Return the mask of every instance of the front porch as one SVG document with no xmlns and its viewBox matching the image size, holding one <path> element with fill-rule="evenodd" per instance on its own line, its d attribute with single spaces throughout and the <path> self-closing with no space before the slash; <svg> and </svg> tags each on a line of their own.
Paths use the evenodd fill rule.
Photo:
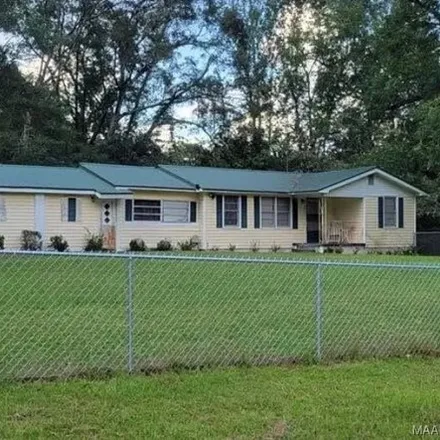
<svg viewBox="0 0 440 440">
<path fill-rule="evenodd" d="M 364 204 L 362 198 L 346 198 L 327 197 L 323 198 L 310 198 L 306 199 L 307 225 L 307 245 L 326 245 L 361 246 L 365 245 L 364 222 Z"/>
</svg>

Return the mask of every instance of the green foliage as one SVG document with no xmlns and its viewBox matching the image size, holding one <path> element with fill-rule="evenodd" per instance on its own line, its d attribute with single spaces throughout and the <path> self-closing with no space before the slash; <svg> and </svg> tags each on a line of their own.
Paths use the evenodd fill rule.
<svg viewBox="0 0 440 440">
<path fill-rule="evenodd" d="M 163 239 L 157 243 L 156 250 L 159 251 L 171 251 L 173 248 L 172 244 L 169 240 Z"/>
<path fill-rule="evenodd" d="M 37 251 L 42 249 L 42 237 L 41 233 L 37 231 L 27 230 L 23 230 L 21 234 L 21 248 L 22 250 L 33 251 Z"/>
<path fill-rule="evenodd" d="M 93 234 L 89 233 L 87 238 L 86 243 L 84 250 L 86 252 L 101 252 L 103 249 L 104 242 L 103 235 L 101 234 Z"/>
<path fill-rule="evenodd" d="M 234 252 L 236 249 L 237 248 L 236 245 L 230 243 L 228 247 L 228 249 L 230 252 Z"/>
<path fill-rule="evenodd" d="M 5 237 L 2 235 L 0 235 L 0 250 L 4 250 L 5 242 Z"/>
<path fill-rule="evenodd" d="M 190 251 L 194 250 L 198 248 L 198 242 L 196 242 L 192 237 L 191 239 L 180 242 L 178 242 L 178 246 L 181 251 Z"/>
<path fill-rule="evenodd" d="M 50 237 L 50 248 L 55 250 L 59 252 L 65 252 L 69 247 L 68 242 L 64 239 L 62 235 L 57 235 L 59 236 L 54 236 Z"/>
<path fill-rule="evenodd" d="M 129 244 L 129 250 L 132 252 L 143 252 L 147 250 L 147 247 L 143 239 L 138 238 L 136 239 L 132 239 Z"/>
</svg>

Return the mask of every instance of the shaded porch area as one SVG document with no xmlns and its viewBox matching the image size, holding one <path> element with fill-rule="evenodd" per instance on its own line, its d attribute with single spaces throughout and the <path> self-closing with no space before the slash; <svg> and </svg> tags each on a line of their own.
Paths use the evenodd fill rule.
<svg viewBox="0 0 440 440">
<path fill-rule="evenodd" d="M 364 230 L 364 204 L 362 198 L 345 198 L 328 197 L 324 198 L 311 198 L 307 199 L 307 244 L 338 245 L 365 245 Z"/>
</svg>

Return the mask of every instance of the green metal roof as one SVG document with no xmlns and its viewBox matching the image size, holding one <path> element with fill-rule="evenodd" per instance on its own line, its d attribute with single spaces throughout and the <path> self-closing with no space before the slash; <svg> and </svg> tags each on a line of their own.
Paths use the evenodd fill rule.
<svg viewBox="0 0 440 440">
<path fill-rule="evenodd" d="M 161 165 L 156 167 L 116 165 L 85 163 L 78 168 L 67 167 L 0 165 L 0 188 L 36 189 L 80 191 L 92 191 L 105 195 L 130 194 L 129 189 L 140 188 L 146 188 L 192 191 L 200 190 L 218 192 L 281 193 L 287 194 L 310 193 L 318 192 L 374 169 L 376 167 L 366 167 L 333 171 L 305 173 L 299 172 L 266 171 L 208 167 Z"/>
<path fill-rule="evenodd" d="M 157 167 L 145 166 L 113 165 L 105 164 L 83 163 L 80 165 L 85 169 L 105 180 L 117 187 L 132 188 L 145 188 L 187 190 L 196 190 L 195 186 L 181 178 L 174 176 L 169 173 L 164 171 Z"/>
<path fill-rule="evenodd" d="M 373 166 L 368 167 L 364 167 L 321 172 L 317 172 L 303 173 L 299 174 L 297 181 L 293 187 L 292 191 L 296 193 L 301 192 L 316 192 L 340 183 L 377 168 Z"/>
<path fill-rule="evenodd" d="M 110 184 L 81 168 L 65 167 L 38 166 L 16 165 L 0 165 L 0 193 L 2 188 L 31 189 L 61 190 L 72 191 L 93 191 L 105 195 L 123 194 L 127 192 L 117 190 Z"/>
<path fill-rule="evenodd" d="M 298 172 L 267 171 L 236 169 L 205 167 L 179 166 L 162 165 L 159 167 L 190 182 L 194 185 L 199 185 L 203 190 L 218 191 L 239 191 L 261 193 L 293 193 L 316 192 L 323 189 L 364 173 L 376 167 L 367 167 L 334 171 L 306 173 Z"/>
</svg>

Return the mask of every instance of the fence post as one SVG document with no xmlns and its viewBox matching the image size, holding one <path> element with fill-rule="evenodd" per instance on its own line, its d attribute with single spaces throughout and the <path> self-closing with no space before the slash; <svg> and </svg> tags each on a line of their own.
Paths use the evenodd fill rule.
<svg viewBox="0 0 440 440">
<path fill-rule="evenodd" d="M 133 371 L 134 367 L 134 352 L 133 343 L 134 321 L 133 299 L 134 281 L 134 264 L 133 257 L 130 255 L 127 259 L 127 303 L 126 307 L 127 313 L 127 368 L 130 375 Z"/>
<path fill-rule="evenodd" d="M 317 362 L 320 362 L 322 358 L 322 297 L 323 293 L 322 278 L 322 265 L 318 262 L 316 273 L 315 305 L 316 325 L 316 342 L 315 340 L 316 348 L 316 352 L 315 354 Z"/>
</svg>

